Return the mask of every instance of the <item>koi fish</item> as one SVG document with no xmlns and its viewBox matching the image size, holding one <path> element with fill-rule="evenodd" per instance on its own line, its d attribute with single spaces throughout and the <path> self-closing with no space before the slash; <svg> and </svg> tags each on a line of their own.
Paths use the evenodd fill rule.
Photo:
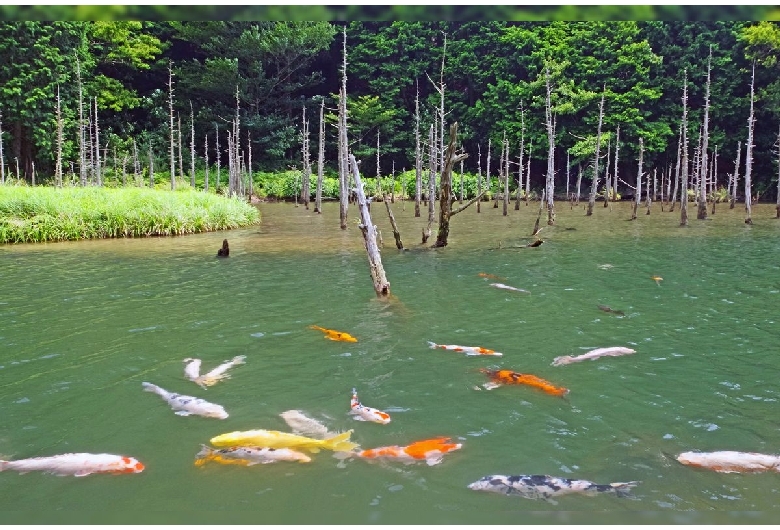
<svg viewBox="0 0 780 530">
<path fill-rule="evenodd" d="M 388 446 L 364 450 L 356 453 L 357 456 L 368 459 L 386 459 L 408 463 L 412 463 L 423 460 L 430 466 L 438 464 L 442 461 L 443 455 L 461 448 L 463 444 L 457 443 L 451 443 L 451 439 L 447 437 L 439 437 L 415 442 L 405 447 L 395 446 Z"/>
<path fill-rule="evenodd" d="M 228 418 L 228 414 L 222 406 L 214 404 L 202 399 L 170 392 L 156 385 L 144 381 L 142 385 L 145 391 L 154 393 L 162 397 L 171 407 L 175 411 L 175 415 L 188 416 L 192 414 L 207 417 L 222 419 Z"/>
<path fill-rule="evenodd" d="M 329 431 L 327 427 L 313 419 L 308 417 L 302 412 L 298 410 L 289 410 L 279 414 L 287 424 L 292 429 L 293 433 L 312 437 L 318 439 L 323 439 L 330 438 L 338 434 Z"/>
<path fill-rule="evenodd" d="M 684 452 L 676 457 L 679 462 L 686 465 L 705 468 L 723 473 L 758 472 L 769 471 L 780 472 L 780 455 L 768 455 L 757 453 L 749 453 L 733 451 L 718 451 L 709 453 L 697 452 Z"/>
<path fill-rule="evenodd" d="M 0 460 L 0 472 L 7 470 L 18 471 L 21 475 L 33 471 L 41 471 L 59 476 L 70 476 L 81 477 L 96 473 L 109 474 L 141 473 L 144 469 L 144 465 L 135 458 L 110 454 L 70 453 L 60 455 L 45 457 L 39 457 L 12 461 Z"/>
<path fill-rule="evenodd" d="M 559 366 L 587 360 L 594 360 L 601 357 L 610 356 L 621 356 L 636 353 L 636 351 L 632 349 L 624 347 L 607 347 L 592 350 L 584 354 L 575 357 L 569 356 L 560 356 L 555 358 L 551 364 L 554 366 Z"/>
<path fill-rule="evenodd" d="M 518 288 L 503 284 L 504 283 L 490 283 L 489 285 L 497 288 L 507 290 L 524 293 L 530 294 L 530 291 Z"/>
<path fill-rule="evenodd" d="M 226 373 L 228 369 L 236 365 L 245 364 L 245 355 L 235 357 L 231 360 L 224 362 L 209 372 L 205 374 L 198 376 L 194 379 L 190 379 L 203 388 L 211 386 L 224 379 L 230 378 L 230 375 Z M 185 367 L 185 373 L 192 364 L 192 362 Z"/>
<path fill-rule="evenodd" d="M 442 345 L 429 341 L 428 340 L 429 348 L 434 349 L 439 348 L 458 352 L 462 352 L 469 356 L 487 355 L 490 356 L 502 356 L 503 354 L 499 352 L 495 352 L 494 350 L 487 349 L 480 346 L 472 347 L 474 346 L 446 345 Z"/>
<path fill-rule="evenodd" d="M 302 453 L 288 448 L 248 447 L 233 447 L 225 449 L 215 449 L 205 445 L 201 445 L 202 449 L 196 456 L 195 466 L 201 466 L 210 461 L 222 464 L 250 466 L 260 464 L 265 464 L 282 461 L 310 462 L 312 458 Z"/>
<path fill-rule="evenodd" d="M 664 280 L 663 279 L 662 277 L 658 276 L 652 276 L 651 279 L 652 279 L 656 282 L 659 287 L 660 285 L 660 281 Z"/>
<path fill-rule="evenodd" d="M 496 370 L 480 369 L 480 372 L 484 373 L 492 380 L 492 384 L 485 385 L 486 390 L 496 388 L 502 384 L 522 384 L 538 388 L 549 394 L 557 396 L 564 396 L 569 393 L 569 389 L 562 387 L 557 387 L 545 380 L 530 374 L 523 374 L 508 370 Z"/>
<path fill-rule="evenodd" d="M 551 498 L 553 497 L 576 493 L 588 496 L 593 496 L 599 493 L 614 493 L 619 497 L 629 496 L 630 489 L 641 483 L 639 482 L 619 482 L 602 485 L 585 480 L 579 480 L 555 477 L 547 475 L 517 475 L 513 476 L 499 475 L 488 475 L 468 485 L 470 490 L 492 492 L 510 495 L 517 495 L 529 499 L 544 499 L 554 504 L 558 503 Z"/>
<path fill-rule="evenodd" d="M 385 412 L 369 407 L 364 406 L 359 402 L 355 387 L 353 388 L 350 406 L 351 407 L 350 414 L 360 421 L 368 421 L 383 424 L 388 424 L 391 420 L 390 415 Z"/>
<path fill-rule="evenodd" d="M 196 381 L 200 376 L 201 359 L 192 358 L 186 358 L 182 361 L 185 363 L 184 372 L 185 378 L 191 381 Z"/>
<path fill-rule="evenodd" d="M 506 281 L 506 278 L 505 278 L 491 274 L 482 272 L 478 273 L 479 277 L 492 279 Z"/>
<path fill-rule="evenodd" d="M 621 316 L 625 316 L 624 312 L 620 310 L 615 310 L 608 306 L 599 304 L 600 305 L 597 305 L 599 309 L 605 312 L 616 314 Z"/>
<path fill-rule="evenodd" d="M 314 439 L 290 433 L 258 429 L 249 431 L 236 431 L 223 434 L 210 439 L 210 443 L 216 447 L 248 446 L 278 448 L 298 448 L 305 449 L 313 453 L 319 452 L 321 448 L 337 451 L 350 451 L 358 446 L 355 443 L 348 441 L 353 431 L 351 430 L 326 439 Z"/>
<path fill-rule="evenodd" d="M 333 330 L 320 327 L 321 326 L 312 325 L 308 328 L 315 329 L 321 331 L 326 334 L 324 338 L 335 341 L 357 342 L 357 339 L 345 332 L 341 332 Z"/>
</svg>

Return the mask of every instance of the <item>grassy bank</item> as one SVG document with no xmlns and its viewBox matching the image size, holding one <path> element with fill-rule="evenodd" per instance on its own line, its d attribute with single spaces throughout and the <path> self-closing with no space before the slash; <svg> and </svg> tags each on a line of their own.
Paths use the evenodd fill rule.
<svg viewBox="0 0 780 530">
<path fill-rule="evenodd" d="M 258 223 L 260 218 L 257 208 L 239 200 L 191 190 L 173 191 L 154 190 L 146 188 L 105 188 L 0 186 L 0 243 L 41 242 L 100 238 L 178 235 L 235 228 Z"/>
</svg>

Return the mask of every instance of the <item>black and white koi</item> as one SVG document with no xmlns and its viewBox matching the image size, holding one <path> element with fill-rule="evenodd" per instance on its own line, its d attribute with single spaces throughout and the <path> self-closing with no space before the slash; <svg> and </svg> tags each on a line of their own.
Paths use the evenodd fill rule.
<svg viewBox="0 0 780 530">
<path fill-rule="evenodd" d="M 640 482 L 619 482 L 601 485 L 589 481 L 555 477 L 547 475 L 488 475 L 468 485 L 471 490 L 492 492 L 510 495 L 517 495 L 524 498 L 537 500 L 542 499 L 555 503 L 552 497 L 576 493 L 591 496 L 601 493 L 613 493 L 620 497 L 628 497 L 630 489 L 636 486 Z"/>
<path fill-rule="evenodd" d="M 142 382 L 143 390 L 157 394 L 165 400 L 175 412 L 175 414 L 182 416 L 197 415 L 214 418 L 223 419 L 227 418 L 228 414 L 222 406 L 207 401 L 200 398 L 193 397 L 170 392 L 156 385 L 146 382 Z"/>
</svg>

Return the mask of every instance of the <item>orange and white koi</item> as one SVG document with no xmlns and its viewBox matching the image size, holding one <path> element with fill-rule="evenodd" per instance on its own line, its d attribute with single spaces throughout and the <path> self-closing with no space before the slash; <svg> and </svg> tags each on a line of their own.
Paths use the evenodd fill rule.
<svg viewBox="0 0 780 530">
<path fill-rule="evenodd" d="M 478 346 L 443 345 L 428 341 L 429 347 L 432 349 L 442 349 L 465 353 L 468 356 L 477 356 L 481 355 L 494 356 L 503 356 L 503 354 L 499 352 Z"/>
<path fill-rule="evenodd" d="M 11 470 L 23 474 L 34 471 L 41 471 L 59 476 L 70 476 L 81 477 L 93 474 L 118 474 L 139 473 L 144 470 L 144 465 L 135 458 L 110 454 L 70 453 L 46 457 L 39 457 L 12 461 L 0 460 L 0 471 Z"/>
<path fill-rule="evenodd" d="M 505 384 L 514 384 L 531 386 L 539 389 L 549 394 L 562 397 L 569 393 L 569 389 L 562 387 L 558 387 L 547 381 L 534 375 L 518 373 L 510 370 L 496 370 L 480 369 L 480 372 L 484 373 L 493 381 L 484 387 L 489 390 Z"/>
<path fill-rule="evenodd" d="M 442 461 L 443 455 L 462 448 L 462 444 L 458 443 L 452 443 L 450 437 L 440 437 L 415 442 L 405 447 L 397 446 L 388 446 L 365 450 L 355 453 L 358 457 L 369 459 L 384 459 L 409 463 L 424 461 L 430 466 L 438 464 Z"/>
<path fill-rule="evenodd" d="M 478 273 L 479 277 L 492 279 L 506 281 L 506 278 L 505 278 L 491 274 L 482 272 Z"/>
<path fill-rule="evenodd" d="M 751 473 L 769 471 L 780 472 L 780 455 L 770 455 L 748 452 L 726 451 L 717 451 L 713 452 L 684 452 L 677 456 L 677 460 L 685 465 L 704 468 L 723 473 L 739 473 L 744 472 Z"/>
<path fill-rule="evenodd" d="M 357 342 L 356 338 L 345 332 L 341 332 L 334 330 L 323 328 L 312 324 L 309 328 L 321 331 L 326 334 L 324 338 L 335 341 L 353 342 Z"/>
<path fill-rule="evenodd" d="M 230 378 L 230 375 L 226 373 L 231 367 L 238 365 L 245 364 L 246 355 L 237 356 L 230 360 L 224 362 L 215 368 L 203 375 L 197 374 L 201 363 L 200 359 L 185 359 L 185 376 L 203 388 L 211 386 L 224 379 Z"/>
<path fill-rule="evenodd" d="M 350 406 L 351 407 L 350 414 L 360 421 L 368 421 L 382 424 L 386 424 L 390 423 L 391 419 L 390 415 L 383 411 L 362 405 L 359 401 L 355 388 L 353 388 Z"/>
<path fill-rule="evenodd" d="M 201 445 L 202 449 L 196 456 L 195 466 L 201 466 L 210 461 L 221 464 L 250 466 L 260 464 L 265 464 L 283 461 L 303 462 L 306 463 L 311 462 L 311 458 L 307 455 L 289 448 L 249 447 L 232 447 L 224 449 L 215 449 L 205 445 Z"/>
<path fill-rule="evenodd" d="M 491 283 L 488 285 L 501 289 L 530 294 L 530 291 L 523 289 L 518 288 L 501 283 Z"/>
<path fill-rule="evenodd" d="M 610 356 L 621 356 L 636 353 L 636 351 L 632 349 L 624 347 L 607 347 L 592 350 L 584 354 L 575 357 L 569 356 L 560 356 L 555 358 L 551 364 L 554 366 L 559 366 L 587 360 L 594 360 L 601 357 Z"/>
</svg>

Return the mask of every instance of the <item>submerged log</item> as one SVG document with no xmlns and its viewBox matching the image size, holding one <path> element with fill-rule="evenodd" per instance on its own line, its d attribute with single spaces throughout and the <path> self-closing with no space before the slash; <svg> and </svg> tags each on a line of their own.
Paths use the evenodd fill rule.
<svg viewBox="0 0 780 530">
<path fill-rule="evenodd" d="M 388 297 L 390 294 L 390 284 L 387 279 L 385 273 L 382 263 L 379 248 L 377 244 L 377 231 L 376 226 L 372 223 L 366 197 L 363 188 L 356 161 L 354 155 L 350 153 L 349 160 L 356 186 L 356 191 L 358 207 L 360 211 L 361 221 L 359 227 L 362 233 L 369 263 L 371 277 L 377 297 Z"/>
<path fill-rule="evenodd" d="M 386 200 L 384 200 L 393 231 L 393 233 L 398 250 L 404 250 L 403 244 L 401 238 L 400 232 L 398 229 L 397 224 L 391 209 L 389 202 Z"/>
</svg>

